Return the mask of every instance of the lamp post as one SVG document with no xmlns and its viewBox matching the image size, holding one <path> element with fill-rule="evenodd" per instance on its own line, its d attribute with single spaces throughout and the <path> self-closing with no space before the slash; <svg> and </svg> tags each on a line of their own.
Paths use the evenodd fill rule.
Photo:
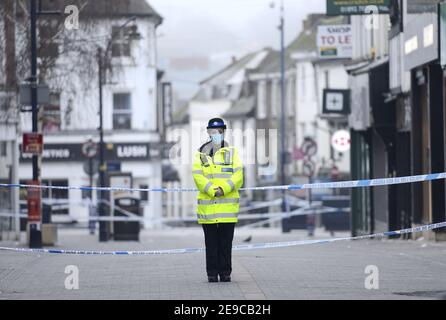
<svg viewBox="0 0 446 320">
<path fill-rule="evenodd" d="M 104 136 L 103 127 L 103 94 L 102 90 L 103 82 L 103 56 L 102 48 L 98 47 L 97 51 L 98 65 L 99 108 L 99 139 L 100 137 L 99 146 L 99 186 L 104 188 L 105 184 L 104 143 L 103 134 Z M 109 237 L 109 231 L 107 222 L 100 220 L 99 223 L 99 241 L 104 242 L 108 241 Z M 99 206 L 97 206 L 99 210 L 99 216 L 105 216 L 107 215 L 104 209 L 104 196 L 103 191 L 98 191 Z"/>
<path fill-rule="evenodd" d="M 281 140 L 280 155 L 280 181 L 281 185 L 285 185 L 286 183 L 285 167 L 286 159 L 286 94 L 285 71 L 285 28 L 284 5 L 284 0 L 281 0 L 280 9 L 280 23 L 279 27 L 280 33 L 280 86 L 281 106 L 280 129 Z M 282 212 L 289 212 L 289 207 L 286 201 L 286 191 L 282 189 Z"/>
<path fill-rule="evenodd" d="M 285 40 L 284 29 L 285 25 L 284 14 L 284 7 L 283 0 L 281 0 L 281 6 L 280 10 L 281 12 L 280 23 L 281 41 L 280 64 L 280 68 L 281 79 L 280 83 L 281 87 L 281 137 L 282 135 L 281 144 L 281 184 L 285 185 L 286 181 L 285 174 L 285 160 L 286 152 L 285 154 L 286 143 L 286 139 L 285 135 L 286 131 L 286 123 L 285 118 L 286 114 L 286 108 L 285 104 L 286 102 L 285 79 Z"/>
<path fill-rule="evenodd" d="M 29 0 L 30 30 L 30 48 L 31 76 L 26 80 L 29 80 L 31 87 L 31 102 L 32 124 L 32 132 L 37 134 L 39 130 L 38 107 L 38 92 L 37 88 L 38 82 L 38 75 L 37 70 L 38 66 L 37 59 L 37 22 L 38 16 L 45 15 L 59 15 L 60 11 L 54 11 L 42 10 L 42 2 L 39 0 Z M 38 189 L 36 199 L 31 200 L 35 205 L 34 209 L 38 214 L 38 219 L 35 221 L 29 221 L 29 248 L 42 248 L 41 216 L 42 209 L 41 204 L 41 193 Z M 40 155 L 32 155 L 32 179 L 34 184 L 40 184 Z M 30 207 L 28 204 L 28 214 L 30 214 Z"/>
<path fill-rule="evenodd" d="M 30 83 L 31 81 L 31 101 L 32 123 L 32 132 L 37 134 L 38 130 L 37 83 L 37 13 L 37 5 L 36 0 L 30 0 L 30 28 L 31 70 Z M 29 248 L 42 248 L 42 237 L 40 225 L 41 223 L 41 217 L 40 220 L 29 224 Z M 32 155 L 32 178 L 33 182 L 38 184 L 40 180 L 39 159 L 39 155 Z M 38 210 L 41 215 L 41 197 L 39 194 Z"/>
<path fill-rule="evenodd" d="M 97 46 L 98 74 L 99 102 L 99 180 L 99 187 L 105 187 L 106 167 L 104 153 L 104 140 L 103 117 L 103 88 L 106 68 L 105 67 L 105 62 L 107 61 L 111 47 L 113 42 L 119 34 L 115 34 L 108 40 L 105 51 L 101 46 Z M 99 241 L 104 242 L 108 241 L 110 236 L 109 231 L 109 222 L 100 220 L 99 223 Z M 108 216 L 108 215 L 104 208 L 104 191 L 98 190 L 97 193 L 97 197 L 99 200 L 98 208 L 100 217 Z M 132 26 L 132 30 L 128 36 L 129 40 L 134 40 L 142 38 L 136 29 L 136 26 Z M 127 26 L 130 22 L 135 21 L 135 17 L 132 17 L 119 27 L 118 31 Z"/>
</svg>

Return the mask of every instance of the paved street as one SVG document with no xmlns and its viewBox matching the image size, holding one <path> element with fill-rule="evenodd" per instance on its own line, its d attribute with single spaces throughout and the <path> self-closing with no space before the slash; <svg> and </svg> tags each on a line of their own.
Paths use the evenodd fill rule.
<svg viewBox="0 0 446 320">
<path fill-rule="evenodd" d="M 187 300 L 220 299 L 433 299 L 446 297 L 446 279 L 444 272 L 446 265 L 446 244 L 421 241 L 369 240 L 273 249 L 236 252 L 233 258 L 233 283 L 208 283 L 205 274 L 205 254 L 192 254 L 161 256 L 90 256 L 46 255 L 0 252 L 0 299 L 183 299 Z M 86 230 L 59 230 L 59 248 L 110 250 L 146 250 L 203 246 L 203 237 L 200 228 L 151 231 L 143 231 L 141 243 L 126 242 L 99 244 L 96 236 L 90 236 Z M 295 231 L 285 235 L 275 230 L 236 230 L 235 244 L 239 244 L 251 234 L 253 243 L 268 241 L 297 240 L 305 239 L 305 231 Z M 64 272 L 67 265 L 76 265 L 79 270 L 79 290 L 66 290 L 64 283 L 67 276 Z M 367 265 L 376 265 L 379 271 L 379 290 L 366 290 L 364 283 L 366 278 L 365 269 Z M 330 237 L 325 232 L 318 230 L 317 237 Z M 1 242 L 1 246 L 16 244 L 9 242 Z M 341 237 L 348 234 L 335 234 Z"/>
</svg>

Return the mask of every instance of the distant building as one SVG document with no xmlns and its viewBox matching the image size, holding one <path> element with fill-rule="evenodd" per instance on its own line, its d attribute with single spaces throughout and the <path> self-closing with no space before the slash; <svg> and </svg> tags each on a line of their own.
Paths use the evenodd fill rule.
<svg viewBox="0 0 446 320">
<path fill-rule="evenodd" d="M 352 179 L 366 179 L 427 174 L 445 171 L 445 145 L 446 129 L 445 122 L 446 106 L 444 98 L 445 94 L 445 80 L 440 59 L 445 50 L 439 50 L 440 44 L 439 39 L 444 39 L 445 34 L 440 31 L 438 1 L 392 0 L 390 15 L 381 15 L 376 19 L 377 27 L 363 28 L 370 20 L 363 16 L 352 16 L 355 49 L 353 63 L 348 67 L 352 94 L 352 112 L 349 120 L 352 136 Z M 361 234 L 394 230 L 445 221 L 445 180 L 369 188 L 352 190 L 352 234 Z M 423 233 L 425 238 L 445 239 L 445 233 L 442 229 Z"/>
<path fill-rule="evenodd" d="M 302 30 L 298 37 L 290 44 L 288 49 L 295 64 L 297 85 L 296 90 L 296 120 L 294 124 L 296 139 L 295 147 L 299 148 L 307 137 L 312 139 L 318 144 L 318 151 L 312 159 L 315 163 L 315 177 L 328 176 L 333 165 L 337 167 L 344 176 L 348 177 L 350 166 L 349 152 L 340 153 L 335 151 L 331 145 L 331 139 L 336 130 L 343 129 L 348 129 L 347 115 L 323 115 L 323 89 L 348 89 L 348 76 L 344 64 L 349 58 L 321 58 L 318 51 L 317 36 L 319 26 L 339 25 L 348 24 L 346 17 L 330 17 L 320 14 L 311 14 L 304 20 Z M 297 171 L 298 175 L 303 176 L 303 161 L 298 161 Z"/>
<path fill-rule="evenodd" d="M 156 31 L 163 18 L 144 0 L 128 0 L 122 1 L 90 0 L 81 12 L 79 29 L 65 32 L 76 32 L 77 39 L 85 39 L 89 45 L 101 47 L 104 53 L 109 39 L 113 38 L 108 47 L 110 60 L 106 62 L 107 71 L 104 77 L 103 94 L 103 106 L 105 157 L 108 173 L 129 173 L 132 178 L 132 186 L 139 188 L 158 187 L 162 183 L 160 155 L 156 150 L 160 140 L 157 97 L 158 93 L 158 83 Z M 97 48 L 93 48 L 91 66 L 83 76 L 73 72 L 68 83 L 60 84 L 57 80 L 57 75 L 73 68 L 82 68 L 87 61 L 79 58 L 76 52 L 72 53 L 68 50 L 59 56 L 56 67 L 46 79 L 51 91 L 51 104 L 42 107 L 42 128 L 45 146 L 41 176 L 43 184 L 57 186 L 89 186 L 89 177 L 85 170 L 87 159 L 82 152 L 82 146 L 90 137 L 94 142 L 99 142 L 98 127 L 99 123 L 98 108 L 99 102 L 98 75 L 96 59 Z M 67 216 L 71 220 L 86 218 L 89 210 L 81 202 L 89 197 L 89 193 L 76 190 L 50 190 L 43 193 L 44 200 L 48 202 L 65 202 L 68 206 L 56 207 L 54 213 Z M 157 218 L 161 213 L 161 194 L 143 192 L 139 194 L 134 194 L 142 199 L 145 218 Z M 23 183 L 32 177 L 30 159 L 22 157 L 20 165 L 20 179 Z M 30 114 L 22 114 L 22 131 L 30 131 Z M 133 33 L 138 36 L 133 40 L 129 38 Z M 60 43 L 58 50 L 63 53 L 63 47 Z M 108 71 L 111 65 L 113 72 Z M 94 180 L 95 186 L 97 175 Z"/>
</svg>

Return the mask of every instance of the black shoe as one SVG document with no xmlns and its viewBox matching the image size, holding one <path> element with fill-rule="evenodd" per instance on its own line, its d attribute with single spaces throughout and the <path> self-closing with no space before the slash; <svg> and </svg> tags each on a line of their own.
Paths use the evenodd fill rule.
<svg viewBox="0 0 446 320">
<path fill-rule="evenodd" d="M 218 276 L 208 276 L 208 282 L 212 283 L 217 282 L 218 282 Z"/>
<path fill-rule="evenodd" d="M 231 276 L 227 275 L 220 275 L 220 282 L 231 282 Z"/>
</svg>

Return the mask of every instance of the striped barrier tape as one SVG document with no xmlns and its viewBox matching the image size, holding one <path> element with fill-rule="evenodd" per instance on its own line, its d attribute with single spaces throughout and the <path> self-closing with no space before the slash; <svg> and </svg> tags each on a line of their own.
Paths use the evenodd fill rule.
<svg viewBox="0 0 446 320">
<path fill-rule="evenodd" d="M 268 218 L 286 218 L 294 216 L 307 215 L 316 215 L 325 213 L 329 213 L 350 212 L 350 208 L 341 208 L 319 207 L 309 208 L 300 208 L 289 213 L 285 212 L 267 213 L 245 214 L 238 215 L 238 220 L 250 220 Z M 112 222 L 116 221 L 131 222 L 139 221 L 140 222 L 152 222 L 156 221 L 167 222 L 197 222 L 197 217 L 171 218 L 166 217 L 153 219 L 135 216 L 130 216 L 126 217 L 120 216 L 112 216 L 106 217 L 102 216 L 90 216 L 92 217 L 87 217 L 72 219 L 79 223 L 83 222 L 98 221 L 107 221 Z M 15 218 L 17 215 L 10 213 L 0 213 L 0 217 L 9 218 Z M 19 218 L 27 218 L 28 214 L 19 214 Z"/>
<path fill-rule="evenodd" d="M 392 231 L 354 237 L 349 237 L 315 240 L 303 240 L 297 241 L 275 242 L 253 244 L 237 245 L 233 246 L 233 251 L 252 250 L 274 248 L 278 248 L 316 244 L 323 244 L 341 241 L 361 240 L 366 239 L 414 233 L 419 233 L 425 231 L 437 229 L 446 227 L 446 222 L 442 222 L 440 223 L 432 224 L 411 228 L 394 231 Z M 20 248 L 0 247 L 0 251 L 18 252 L 25 253 L 59 254 L 70 255 L 133 255 L 137 256 L 148 255 L 167 255 L 176 254 L 199 253 L 205 252 L 205 248 L 189 248 L 171 249 L 159 250 L 137 251 L 100 251 L 78 250 L 52 249 L 36 249 Z"/>
<path fill-rule="evenodd" d="M 446 172 L 439 173 L 411 176 L 390 178 L 372 179 L 349 181 L 336 182 L 316 183 L 297 185 L 272 186 L 264 187 L 239 188 L 240 191 L 283 190 L 323 189 L 356 188 L 378 186 L 393 185 L 420 182 L 446 179 Z M 0 187 L 13 188 L 25 188 L 48 189 L 71 190 L 96 191 L 124 191 L 147 192 L 196 192 L 200 190 L 194 188 L 175 188 L 171 189 L 165 188 L 137 188 L 115 187 L 90 187 L 68 186 L 51 186 L 39 185 L 17 184 L 0 184 Z"/>
</svg>

